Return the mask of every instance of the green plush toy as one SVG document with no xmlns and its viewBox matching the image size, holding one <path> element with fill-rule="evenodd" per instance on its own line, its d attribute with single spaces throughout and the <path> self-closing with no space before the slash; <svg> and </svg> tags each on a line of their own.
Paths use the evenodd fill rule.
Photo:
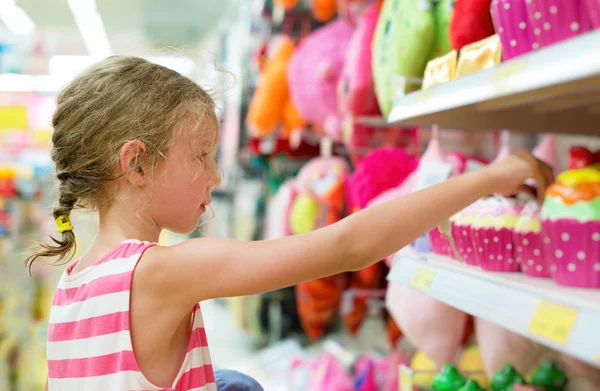
<svg viewBox="0 0 600 391">
<path fill-rule="evenodd" d="M 555 365 L 552 361 L 544 360 L 536 369 L 532 375 L 531 380 L 533 385 L 541 387 L 546 391 L 563 391 L 567 384 L 567 378 Z"/>
<path fill-rule="evenodd" d="M 309 232 L 315 229 L 317 217 L 318 217 L 320 208 L 319 204 L 311 195 L 305 194 L 299 194 L 295 200 L 291 208 L 289 220 L 291 230 L 293 234 L 300 234 Z"/>
<path fill-rule="evenodd" d="M 469 379 L 465 385 L 457 391 L 485 391 L 479 384 L 478 382 L 472 379 Z"/>
<path fill-rule="evenodd" d="M 510 364 L 505 364 L 502 369 L 495 374 L 491 380 L 491 386 L 493 391 L 512 391 L 514 385 L 519 384 L 526 384 L 524 378 L 516 372 L 516 370 Z"/>
<path fill-rule="evenodd" d="M 434 14 L 436 27 L 434 43 L 432 53 L 430 57 L 433 59 L 444 55 L 453 49 L 452 48 L 449 38 L 449 34 L 448 30 L 453 11 L 454 3 L 455 0 L 439 0 L 435 6 Z"/>
<path fill-rule="evenodd" d="M 372 64 L 376 95 L 383 115 L 387 117 L 391 111 L 394 95 L 392 79 L 394 75 L 409 77 L 421 77 L 431 53 L 435 34 L 435 24 L 431 0 L 385 0 L 382 9 L 374 36 L 372 51 Z"/>
<path fill-rule="evenodd" d="M 466 382 L 466 380 L 458 371 L 454 366 L 447 364 L 442 367 L 440 372 L 436 375 L 431 385 L 432 389 L 435 391 L 458 391 L 462 389 Z"/>
</svg>

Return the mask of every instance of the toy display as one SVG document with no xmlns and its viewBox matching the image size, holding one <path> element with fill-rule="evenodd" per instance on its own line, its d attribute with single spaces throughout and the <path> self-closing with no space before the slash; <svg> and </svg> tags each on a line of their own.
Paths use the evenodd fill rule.
<svg viewBox="0 0 600 391">
<path fill-rule="evenodd" d="M 471 230 L 473 222 L 477 215 L 473 212 L 480 208 L 477 202 L 464 209 L 460 212 L 451 217 L 450 222 L 451 223 L 452 237 L 455 243 L 458 252 L 461 257 L 468 265 L 479 266 L 479 253 L 476 246 L 473 243 Z"/>
<path fill-rule="evenodd" d="M 548 188 L 541 213 L 544 241 L 546 245 L 544 249 L 551 265 L 554 280 L 560 285 L 594 288 L 600 288 L 600 266 L 597 262 L 600 257 L 600 165 L 595 164 L 587 167 L 565 171 L 557 177 L 556 182 Z"/>
<path fill-rule="evenodd" d="M 331 136 L 338 139 L 341 132 L 341 124 L 338 115 L 337 86 L 342 73 L 345 55 L 349 43 L 353 33 L 352 26 L 346 21 L 339 19 L 317 30 L 304 39 L 299 45 L 290 59 L 287 74 L 287 79 L 293 104 L 303 119 L 331 135 Z"/>
<path fill-rule="evenodd" d="M 491 0 L 456 0 L 454 6 L 454 10 L 449 27 L 450 41 L 454 50 L 460 50 L 465 46 L 488 37 L 494 34 L 494 27 L 490 11 Z"/>
<path fill-rule="evenodd" d="M 395 97 L 391 81 L 394 76 L 409 77 L 421 77 L 433 46 L 435 31 L 435 24 L 431 2 L 427 0 L 412 1 L 390 0 L 385 0 L 383 5 L 373 41 L 373 75 L 375 82 L 375 90 L 382 114 L 387 117 L 391 110 L 392 102 Z"/>
<path fill-rule="evenodd" d="M 461 49 L 456 72 L 456 77 L 462 77 L 486 69 L 490 68 L 500 63 L 502 55 L 502 49 L 499 36 L 498 35 L 493 35 L 485 39 L 466 45 Z"/>
<path fill-rule="evenodd" d="M 530 21 L 525 2 L 520 0 L 492 0 L 491 7 L 491 12 L 496 32 L 499 36 L 502 43 L 503 55 L 504 60 L 508 60 L 539 48 L 540 46 L 535 37 L 533 25 Z"/>
<path fill-rule="evenodd" d="M 326 22 L 332 19 L 336 15 L 337 9 L 337 0 L 310 0 L 314 18 L 318 21 L 322 22 Z"/>
</svg>

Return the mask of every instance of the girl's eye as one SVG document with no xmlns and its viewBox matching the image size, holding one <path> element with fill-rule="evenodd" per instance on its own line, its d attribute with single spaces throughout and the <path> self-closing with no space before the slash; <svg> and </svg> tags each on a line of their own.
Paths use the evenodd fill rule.
<svg viewBox="0 0 600 391">
<path fill-rule="evenodd" d="M 205 159 L 208 155 L 208 153 L 204 153 L 200 155 L 199 154 L 198 159 L 202 162 L 204 162 Z"/>
</svg>

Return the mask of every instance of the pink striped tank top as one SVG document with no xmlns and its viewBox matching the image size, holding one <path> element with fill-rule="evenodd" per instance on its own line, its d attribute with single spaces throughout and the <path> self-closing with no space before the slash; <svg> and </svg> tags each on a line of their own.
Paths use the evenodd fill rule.
<svg viewBox="0 0 600 391">
<path fill-rule="evenodd" d="M 145 250 L 157 244 L 130 240 L 123 243 L 91 266 L 77 273 L 71 273 L 76 263 L 70 265 L 60 279 L 53 301 L 49 322 L 47 348 L 49 391 L 68 390 L 92 390 L 131 391 L 136 390 L 217 391 L 200 306 L 196 304 L 191 315 L 192 328 L 187 353 L 181 369 L 171 388 L 156 387 L 148 381 L 142 373 L 134 356 L 131 339 L 129 307 L 131 286 L 134 269 Z"/>
</svg>

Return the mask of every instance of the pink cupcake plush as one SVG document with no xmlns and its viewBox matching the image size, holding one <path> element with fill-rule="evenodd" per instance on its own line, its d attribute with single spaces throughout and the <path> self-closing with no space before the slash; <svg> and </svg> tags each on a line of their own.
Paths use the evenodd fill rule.
<svg viewBox="0 0 600 391">
<path fill-rule="evenodd" d="M 514 254 L 513 235 L 522 207 L 523 202 L 518 199 L 495 195 L 481 200 L 473 207 L 473 212 L 476 216 L 473 221 L 471 230 L 473 243 L 476 250 L 480 265 L 484 270 L 500 272 L 516 272 L 520 271 L 520 266 L 516 261 Z"/>
<path fill-rule="evenodd" d="M 596 0 L 583 0 L 586 11 L 589 15 L 590 20 L 592 29 L 600 29 L 600 1 Z"/>
<path fill-rule="evenodd" d="M 540 47 L 535 39 L 532 24 L 530 23 L 526 6 L 524 0 L 492 0 L 491 5 L 491 13 L 495 29 L 501 39 L 504 60 L 508 60 L 536 49 Z"/>
<path fill-rule="evenodd" d="M 472 224 L 476 216 L 474 211 L 478 209 L 477 202 L 464 209 L 450 218 L 452 232 L 452 237 L 455 243 L 458 252 L 465 262 L 470 265 L 479 265 L 479 260 L 476 248 L 474 246 L 471 233 Z"/>
<path fill-rule="evenodd" d="M 600 163 L 585 168 L 569 170 L 562 173 L 557 177 L 556 182 L 547 189 L 546 195 L 541 214 L 546 255 L 551 263 L 551 271 L 554 279 L 558 284 L 577 287 L 600 288 Z"/>
<path fill-rule="evenodd" d="M 543 239 L 541 232 L 541 223 L 540 216 L 541 206 L 537 200 L 530 198 L 521 211 L 519 219 L 515 227 L 514 234 L 515 258 L 524 273 L 529 276 L 533 277 L 546 278 L 550 277 L 550 266 L 545 255 Z"/>
<path fill-rule="evenodd" d="M 587 14 L 582 0 L 525 0 L 530 22 L 533 28 L 534 38 L 539 44 L 541 48 L 589 31 L 590 27 L 589 18 Z"/>
</svg>

